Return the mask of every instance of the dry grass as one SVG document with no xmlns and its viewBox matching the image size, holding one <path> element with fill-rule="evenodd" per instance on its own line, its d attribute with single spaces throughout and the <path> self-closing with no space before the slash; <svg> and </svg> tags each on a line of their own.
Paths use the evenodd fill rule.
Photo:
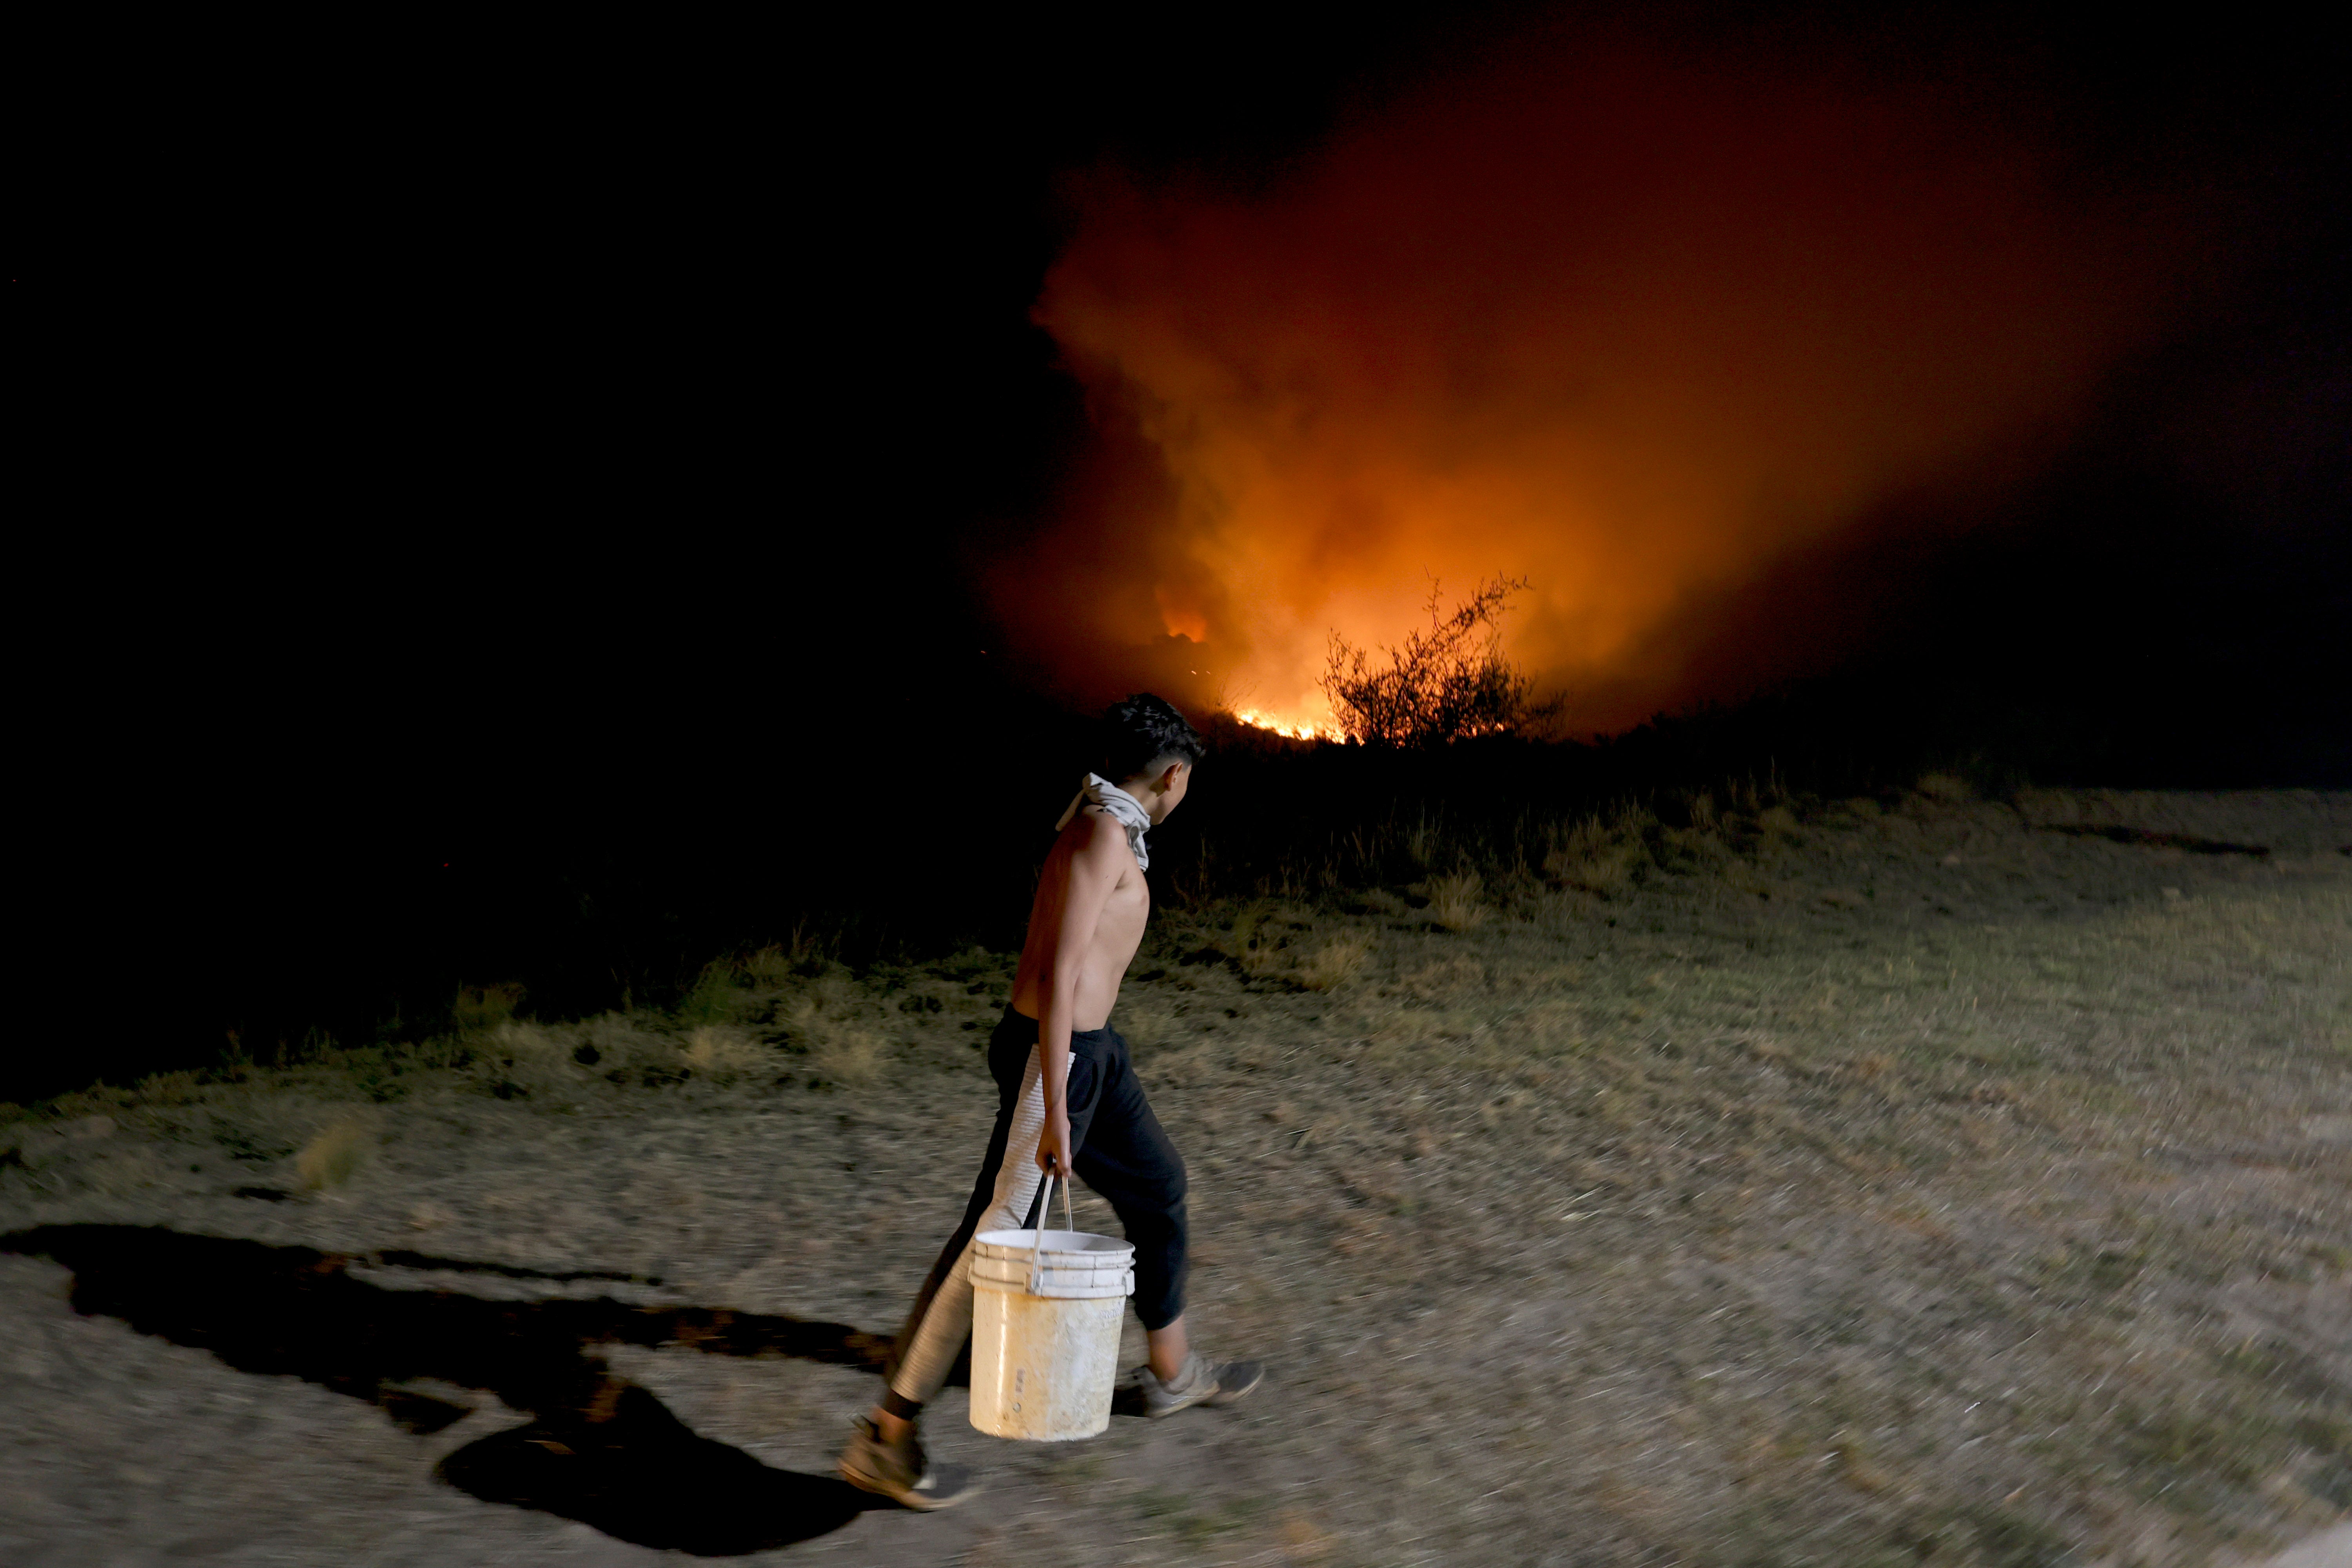
<svg viewBox="0 0 2352 1568">
<path fill-rule="evenodd" d="M 1192 1173 L 1194 1325 L 1204 1347 L 1274 1360 L 1264 1401 L 1194 1423 L 1120 1423 L 1096 1443 L 1024 1448 L 976 1438 L 943 1406 L 932 1439 L 944 1457 L 987 1466 L 1002 1524 L 951 1547 L 930 1521 L 876 1517 L 795 1550 L 804 1562 L 984 1560 L 1006 1547 L 1119 1563 L 1521 1563 L 2196 1568 L 2274 1550 L 2352 1508 L 2352 802 L 2341 797 L 2087 795 L 1994 806 L 1937 791 L 1796 813 L 1734 792 L 1671 830 L 1639 812 L 1527 836 L 1549 887 L 1496 858 L 1463 891 L 1485 919 L 1445 930 L 1392 889 L 1162 910 L 1115 1017 Z M 333 1204 L 240 1202 L 232 1194 L 348 1112 L 358 1058 L 207 1085 L 73 1097 L 0 1127 L 5 1226 L 98 1218 L 352 1250 L 422 1245 L 447 1257 L 662 1274 L 688 1302 L 890 1327 L 954 1217 L 993 1102 L 978 1050 L 1011 974 L 1009 955 L 977 953 L 858 975 L 788 951 L 719 967 L 685 1014 L 551 1025 L 488 1016 L 448 1067 L 413 1064 L 379 1116 L 383 1156 L 347 1174 Z M 873 1384 L 858 1373 L 666 1350 L 612 1353 L 698 1432 L 818 1474 Z M 352 1505 L 346 1475 L 424 1462 L 395 1445 L 362 1464 L 325 1439 L 193 1453 L 168 1504 L 91 1516 L 89 1560 L 131 1559 L 190 1532 L 221 1476 L 301 1464 L 270 1496 L 397 1541 L 404 1500 Z M 110 1422 L 173 1394 L 167 1379 L 120 1392 L 41 1336 L 94 1333 L 45 1273 L 1 1302 L 16 1341 L 69 1372 L 21 1385 L 28 1497 L 74 1465 L 116 1487 Z M 2273 847 L 2265 860 L 2036 831 L 2032 821 L 2101 821 Z M 696 1042 L 751 1043 L 772 1065 L 704 1093 Z"/>
<path fill-rule="evenodd" d="M 492 1029 L 513 1017 L 523 998 L 524 989 L 516 984 L 465 987 L 459 992 L 453 1008 L 455 1025 L 460 1035 Z"/>
<path fill-rule="evenodd" d="M 877 1031 L 855 1028 L 839 1028 L 827 1033 L 810 1052 L 811 1066 L 822 1080 L 860 1088 L 876 1082 L 883 1073 L 888 1058 L 888 1042 Z"/>
<path fill-rule="evenodd" d="M 1638 840 L 1622 837 L 1597 819 L 1589 819 L 1572 826 L 1547 855 L 1542 867 L 1544 877 L 1557 886 L 1601 895 L 1615 894 L 1626 889 L 1633 879 L 1635 866 L 1645 858 Z"/>
<path fill-rule="evenodd" d="M 468 1039 L 471 1069 L 492 1091 L 504 1095 L 535 1094 L 562 1097 L 581 1088 L 586 1079 L 576 1060 L 571 1028 L 554 1027 L 509 1017 Z"/>
<path fill-rule="evenodd" d="M 1235 963 L 1243 973 L 1255 979 L 1267 979 L 1286 972 L 1291 961 L 1287 950 L 1287 923 L 1279 911 L 1261 902 L 1235 912 L 1229 928 L 1217 944 Z"/>
<path fill-rule="evenodd" d="M 727 1083 L 754 1073 L 769 1064 L 771 1053 L 749 1032 L 721 1025 L 700 1025 L 692 1029 L 677 1048 L 682 1067 L 694 1077 L 719 1083 Z"/>
<path fill-rule="evenodd" d="M 1349 982 L 1360 971 L 1374 944 L 1368 934 L 1351 933 L 1325 941 L 1297 969 L 1297 983 L 1311 991 L 1330 991 Z"/>
<path fill-rule="evenodd" d="M 869 1019 L 876 1010 L 845 972 L 827 972 L 807 989 L 785 997 L 776 1015 L 787 1039 L 803 1053 L 812 1072 L 820 1082 L 857 1087 L 875 1083 L 885 1070 L 889 1056 L 889 1040 Z"/>
<path fill-rule="evenodd" d="M 770 945 L 753 953 L 742 964 L 743 980 L 755 991 L 781 992 L 791 988 L 796 981 L 813 971 L 822 973 L 825 966 L 822 956 L 806 944 L 790 946 Z"/>
<path fill-rule="evenodd" d="M 1926 800 L 1947 805 L 1956 805 L 1965 803 L 1974 798 L 1974 792 L 1965 779 L 1950 773 L 1929 773 L 1919 779 L 1916 786 L 1916 793 Z"/>
<path fill-rule="evenodd" d="M 1430 880 L 1427 913 L 1433 923 L 1451 931 L 1468 931 L 1484 924 L 1491 911 L 1483 899 L 1484 880 L 1476 871 L 1467 870 Z"/>
<path fill-rule="evenodd" d="M 304 1143 L 296 1157 L 296 1172 L 303 1187 L 315 1192 L 339 1187 L 350 1181 L 366 1161 L 375 1142 L 373 1129 L 364 1118 L 353 1114 L 334 1120 Z"/>
<path fill-rule="evenodd" d="M 142 1081 L 139 1087 L 139 1098 L 157 1105 L 176 1106 L 194 1103 L 203 1098 L 203 1089 L 195 1074 L 185 1070 L 154 1075 Z"/>
</svg>

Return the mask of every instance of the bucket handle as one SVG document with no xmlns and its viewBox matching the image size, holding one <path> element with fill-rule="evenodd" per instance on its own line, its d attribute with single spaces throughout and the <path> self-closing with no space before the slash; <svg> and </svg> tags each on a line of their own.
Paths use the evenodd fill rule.
<svg viewBox="0 0 2352 1568">
<path fill-rule="evenodd" d="M 1042 1283 L 1042 1237 L 1048 1220 L 1055 1177 L 1050 1172 L 1045 1175 L 1038 1213 L 1038 1225 L 1034 1233 L 1032 1262 L 1027 1289 L 1030 1295 L 1040 1295 Z M 1062 1184 L 1066 1228 L 1076 1231 L 1069 1181 L 1065 1177 Z"/>
</svg>

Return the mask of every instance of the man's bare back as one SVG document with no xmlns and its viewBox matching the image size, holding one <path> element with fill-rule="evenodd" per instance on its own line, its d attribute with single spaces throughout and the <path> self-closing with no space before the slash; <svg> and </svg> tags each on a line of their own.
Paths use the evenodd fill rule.
<svg viewBox="0 0 2352 1568">
<path fill-rule="evenodd" d="M 1072 1033 L 1104 1027 L 1141 935 L 1150 903 L 1141 865 L 1119 819 L 1096 797 L 1070 816 L 1042 869 L 1012 1002 L 1015 1012 L 1037 1019 L 1046 1122 L 1034 1155 L 1041 1169 L 1066 1177 L 1072 1172 L 1072 1147 L 1065 1098 Z M 1192 763 L 1180 756 L 1128 777 L 1114 793 L 1156 826 L 1180 805 L 1189 786 Z"/>
<path fill-rule="evenodd" d="M 1042 869 L 1011 998 L 1014 1010 L 1035 1019 L 1044 1016 L 1058 947 L 1074 890 L 1073 864 L 1082 856 L 1121 860 L 1096 919 L 1078 967 L 1069 1026 L 1082 1031 L 1101 1028 L 1107 1024 L 1127 969 L 1139 945 L 1150 910 L 1149 889 L 1118 823 L 1101 807 L 1087 804 L 1062 832 Z"/>
</svg>

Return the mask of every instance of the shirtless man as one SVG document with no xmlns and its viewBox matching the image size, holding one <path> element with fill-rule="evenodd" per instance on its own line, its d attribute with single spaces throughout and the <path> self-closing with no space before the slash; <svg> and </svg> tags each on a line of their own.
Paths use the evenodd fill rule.
<svg viewBox="0 0 2352 1568">
<path fill-rule="evenodd" d="M 1259 1382 L 1257 1363 L 1209 1363 L 1191 1352 L 1181 1309 L 1186 1264 L 1185 1167 L 1151 1110 L 1109 1016 L 1149 915 L 1146 834 L 1181 803 L 1204 742 L 1171 704 L 1140 694 L 1110 709 L 1100 771 L 1087 774 L 1042 870 L 1011 998 L 988 1049 L 1001 1103 L 989 1145 L 962 1222 L 942 1250 L 893 1347 L 884 1399 L 858 1426 L 838 1466 L 850 1483 L 926 1511 L 959 1502 L 976 1489 L 965 1468 L 931 1464 L 916 1431 L 921 1407 L 937 1394 L 971 1330 L 971 1245 L 978 1231 L 1029 1226 L 1045 1174 L 1076 1175 L 1111 1204 L 1135 1249 L 1135 1307 L 1148 1332 L 1149 1362 L 1124 1380 L 1128 1406 L 1154 1416 L 1241 1397 Z"/>
</svg>

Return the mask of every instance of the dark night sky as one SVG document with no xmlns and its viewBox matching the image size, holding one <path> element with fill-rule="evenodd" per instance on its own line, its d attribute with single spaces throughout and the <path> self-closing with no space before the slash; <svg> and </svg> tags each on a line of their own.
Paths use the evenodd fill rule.
<svg viewBox="0 0 2352 1568">
<path fill-rule="evenodd" d="M 2200 30 L 2158 28 L 2143 12 L 1919 10 L 1894 27 L 1867 7 L 1685 6 L 1606 10 L 1192 11 L 1178 20 L 1050 12 L 1023 25 L 839 21 L 777 35 L 413 39 L 306 90 L 299 113 L 246 119 L 247 163 L 211 226 L 248 247 L 238 266 L 203 267 L 166 316 L 151 413 L 194 421 L 176 487 L 208 524 L 184 531 L 152 580 L 189 628 L 174 667 L 214 689 L 164 709 L 228 706 L 209 731 L 309 756 L 316 730 L 361 751 L 431 726 L 491 739 L 719 724 L 775 697 L 871 707 L 859 669 L 880 689 L 995 640 L 974 574 L 1044 534 L 1094 446 L 1081 391 L 1028 312 L 1072 222 L 1067 178 L 1104 165 L 1246 192 L 1314 149 L 1336 123 L 1461 62 L 1511 53 L 1549 28 L 1627 26 L 1668 49 L 1853 61 L 1903 91 L 1961 92 L 2053 125 L 2088 188 L 2168 168 L 2152 197 L 2229 213 L 2201 265 L 2218 282 L 2110 374 L 2047 491 L 2004 514 L 2029 529 L 2036 504 L 2072 518 L 2060 556 L 2105 528 L 2236 555 L 2340 559 L 2347 398 L 2345 92 L 2319 38 L 2257 8 Z"/>
<path fill-rule="evenodd" d="M 1692 624 L 1693 668 L 1748 667 L 1760 605 L 1814 630 L 1773 653 L 1794 674 L 1887 659 L 2143 731 L 2208 737 L 2158 748 L 2181 774 L 2245 784 L 2339 768 L 2352 365 L 2342 53 L 2277 7 L 2164 18 L 2142 9 L 2013 12 L 1743 5 L 1585 9 L 1059 11 L 1020 21 L 841 16 L 791 26 L 323 38 L 310 68 L 208 107 L 214 132 L 156 151 L 157 262 L 99 397 L 122 472 L 100 477 L 144 522 L 85 546 L 67 589 L 93 648 L 85 674 L 46 685 L 64 718 L 105 713 L 89 795 L 132 823 L 81 928 L 125 1001 L 89 1059 L 115 1071 L 155 1039 L 213 1040 L 232 1017 L 266 1032 L 502 951 L 639 875 L 581 866 L 661 864 L 673 889 L 766 873 L 879 799 L 896 804 L 860 832 L 930 835 L 954 817 L 956 763 L 1035 729 L 1023 691 L 1093 698 L 1128 675 L 1116 661 L 1004 670 L 1007 652 L 1056 647 L 973 585 L 1062 524 L 1103 443 L 1031 306 L 1074 225 L 1069 178 L 1104 166 L 1247 195 L 1391 94 L 1559 27 L 1638 27 L 1658 47 L 1851 58 L 1884 80 L 1971 93 L 2047 119 L 2084 179 L 2159 180 L 2234 215 L 2203 261 L 2216 285 L 2102 380 L 2092 414 L 1995 517 L 1958 525 L 1932 495 L 1890 523 L 1790 558 Z M 1023 790 L 1051 790 L 1065 760 L 1014 753 L 998 765 Z"/>
</svg>

